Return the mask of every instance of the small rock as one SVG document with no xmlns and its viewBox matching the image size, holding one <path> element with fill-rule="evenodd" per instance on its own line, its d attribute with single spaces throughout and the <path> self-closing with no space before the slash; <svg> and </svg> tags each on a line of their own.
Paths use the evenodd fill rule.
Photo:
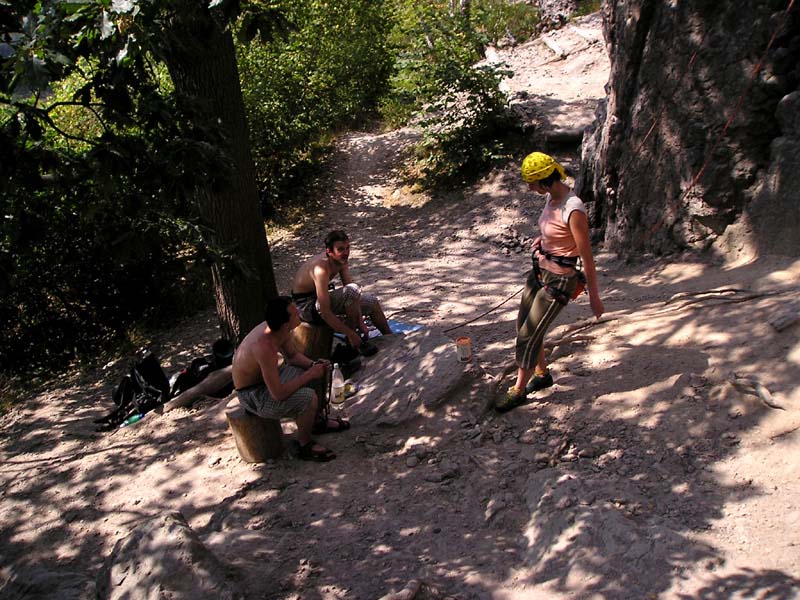
<svg viewBox="0 0 800 600">
<path fill-rule="evenodd" d="M 534 461 L 538 463 L 545 463 L 549 462 L 550 458 L 550 454 L 547 452 L 537 452 L 534 456 Z"/>
<path fill-rule="evenodd" d="M 567 496 L 563 496 L 556 504 L 556 509 L 560 510 L 564 510 L 568 508 L 573 505 L 573 500 Z"/>
<path fill-rule="evenodd" d="M 221 457 L 217 456 L 218 457 L 213 457 L 208 460 L 208 467 L 212 467 L 220 463 L 221 461 Z"/>
<path fill-rule="evenodd" d="M 453 479 L 457 478 L 459 474 L 459 470 L 457 468 L 453 468 L 442 472 L 441 475 L 442 480 Z"/>
<path fill-rule="evenodd" d="M 488 522 L 500 511 L 507 506 L 504 501 L 498 498 L 492 498 L 488 503 L 484 512 L 484 516 L 485 522 Z"/>
<path fill-rule="evenodd" d="M 406 459 L 406 466 L 410 468 L 413 468 L 417 466 L 420 462 L 419 458 L 415 456 L 411 456 Z"/>
</svg>

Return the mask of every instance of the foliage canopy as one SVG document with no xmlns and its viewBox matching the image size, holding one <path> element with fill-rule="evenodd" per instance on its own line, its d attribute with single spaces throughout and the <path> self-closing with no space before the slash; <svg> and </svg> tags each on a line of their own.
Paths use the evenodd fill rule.
<svg viewBox="0 0 800 600">
<path fill-rule="evenodd" d="M 176 43 L 173 26 L 176 16 L 204 5 L 187 0 L 0 0 L 0 323 L 0 370 L 41 364 L 56 367 L 77 358 L 88 358 L 124 338 L 131 325 L 144 319 L 167 320 L 209 304 L 211 293 L 208 265 L 237 265 L 236 251 L 216 245 L 208 223 L 200 218 L 195 198 L 199 189 L 224 187 L 231 174 L 230 158 L 222 151 L 227 132 L 196 117 L 203 106 L 181 101 L 165 64 Z M 282 204 L 318 172 L 320 157 L 335 131 L 364 119 L 376 108 L 393 124 L 415 118 L 427 131 L 419 154 L 430 180 L 453 182 L 502 151 L 502 135 L 510 126 L 499 81 L 506 74 L 500 66 L 475 67 L 486 45 L 507 34 L 522 39 L 535 25 L 535 12 L 501 0 L 473 0 L 470 13 L 453 12 L 449 2 L 398 0 L 210 0 L 214 18 L 235 30 L 240 78 L 263 211 Z"/>
</svg>

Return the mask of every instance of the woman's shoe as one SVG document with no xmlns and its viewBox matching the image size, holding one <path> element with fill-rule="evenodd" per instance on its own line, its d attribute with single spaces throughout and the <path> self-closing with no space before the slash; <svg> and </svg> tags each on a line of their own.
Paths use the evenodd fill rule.
<svg viewBox="0 0 800 600">
<path fill-rule="evenodd" d="M 495 402 L 495 410 L 500 413 L 505 413 L 525 403 L 526 399 L 526 393 L 518 390 L 512 386 L 508 390 L 503 398 Z"/>
<path fill-rule="evenodd" d="M 554 383 L 551 373 L 549 371 L 543 375 L 535 375 L 531 378 L 526 386 L 526 393 L 532 393 L 552 386 Z"/>
</svg>

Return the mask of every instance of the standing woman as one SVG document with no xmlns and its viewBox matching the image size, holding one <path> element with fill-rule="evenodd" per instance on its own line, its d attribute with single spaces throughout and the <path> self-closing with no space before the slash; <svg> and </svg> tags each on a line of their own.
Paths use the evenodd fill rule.
<svg viewBox="0 0 800 600">
<path fill-rule="evenodd" d="M 543 348 L 544 335 L 556 317 L 583 283 L 584 276 L 577 269 L 578 256 L 582 261 L 592 312 L 598 318 L 604 313 L 604 306 L 599 294 L 596 272 L 589 236 L 588 222 L 585 205 L 564 182 L 566 175 L 563 167 L 547 154 L 535 152 L 524 158 L 521 169 L 522 178 L 533 192 L 546 195 L 545 206 L 538 222 L 541 234 L 534 243 L 534 268 L 527 279 L 517 319 L 516 362 L 518 369 L 516 382 L 496 404 L 496 411 L 505 412 L 525 403 L 526 394 L 552 386 L 553 380 L 547 368 Z"/>
</svg>

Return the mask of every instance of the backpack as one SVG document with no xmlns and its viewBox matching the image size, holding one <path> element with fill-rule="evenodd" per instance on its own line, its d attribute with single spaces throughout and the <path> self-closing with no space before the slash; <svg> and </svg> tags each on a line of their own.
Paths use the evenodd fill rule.
<svg viewBox="0 0 800 600">
<path fill-rule="evenodd" d="M 216 341 L 212 346 L 212 354 L 193 360 L 190 365 L 173 376 L 170 381 L 170 387 L 169 398 L 173 398 L 201 382 L 212 372 L 231 365 L 234 351 L 233 344 L 224 338 Z M 228 395 L 231 391 L 226 391 L 223 396 Z"/>
<path fill-rule="evenodd" d="M 148 351 L 141 360 L 132 367 L 130 373 L 124 376 L 113 393 L 112 398 L 116 408 L 110 413 L 94 421 L 98 426 L 95 431 L 110 431 L 122 425 L 125 421 L 138 415 L 140 417 L 161 405 L 169 398 L 170 390 L 169 382 L 156 355 Z"/>
</svg>

